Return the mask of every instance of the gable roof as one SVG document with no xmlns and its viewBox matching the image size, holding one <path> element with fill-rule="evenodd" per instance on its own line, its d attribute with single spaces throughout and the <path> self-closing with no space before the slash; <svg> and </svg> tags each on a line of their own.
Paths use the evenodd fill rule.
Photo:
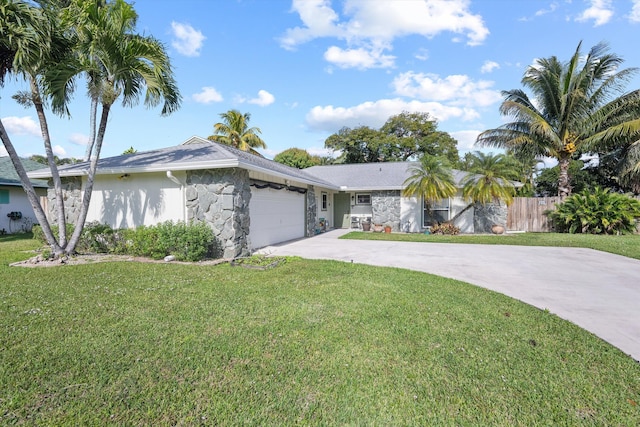
<svg viewBox="0 0 640 427">
<path fill-rule="evenodd" d="M 303 183 L 303 184 L 316 185 L 333 188 L 332 184 L 306 172 L 231 147 L 194 136 L 181 145 L 142 152 L 99 159 L 97 175 L 133 173 L 178 171 L 237 167 Z M 89 161 L 76 164 L 61 166 L 58 171 L 61 177 L 88 175 Z M 51 174 L 48 168 L 28 173 L 31 178 L 49 178 Z"/>
<path fill-rule="evenodd" d="M 397 190 L 403 189 L 405 180 L 411 175 L 410 170 L 410 165 L 416 165 L 420 162 L 381 162 L 379 163 L 345 164 L 320 166 L 315 166 L 305 169 L 306 172 L 318 178 L 329 182 L 345 191 Z M 468 173 L 457 170 L 453 170 L 453 175 L 456 185 L 459 186 L 462 180 Z"/>
<path fill-rule="evenodd" d="M 5 186 L 13 186 L 22 187 L 20 179 L 9 156 L 0 157 L 0 185 Z M 44 165 L 29 159 L 21 158 L 21 161 L 23 166 L 27 172 L 35 170 L 42 169 Z M 48 183 L 44 180 L 31 180 L 33 186 L 36 187 L 46 188 Z"/>
</svg>

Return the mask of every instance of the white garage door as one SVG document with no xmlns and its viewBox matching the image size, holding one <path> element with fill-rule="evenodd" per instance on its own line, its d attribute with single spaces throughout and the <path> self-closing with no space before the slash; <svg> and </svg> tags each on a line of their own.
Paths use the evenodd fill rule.
<svg viewBox="0 0 640 427">
<path fill-rule="evenodd" d="M 289 191 L 285 189 L 277 190 L 269 188 L 259 189 L 252 187 L 252 195 L 250 201 L 250 236 L 251 248 L 255 249 L 293 239 L 304 237 L 305 231 L 305 195 L 294 191 Z"/>
</svg>

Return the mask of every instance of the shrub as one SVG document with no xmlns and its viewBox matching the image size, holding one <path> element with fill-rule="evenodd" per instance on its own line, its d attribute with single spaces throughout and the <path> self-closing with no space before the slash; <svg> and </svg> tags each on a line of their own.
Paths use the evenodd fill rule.
<svg viewBox="0 0 640 427">
<path fill-rule="evenodd" d="M 573 233 L 604 234 L 630 234 L 636 232 L 636 221 L 640 216 L 640 201 L 626 195 L 612 192 L 608 189 L 597 188 L 592 191 L 585 191 L 568 197 L 561 203 L 556 206 L 556 210 L 546 212 L 551 220 L 555 231 Z"/>
<path fill-rule="evenodd" d="M 444 222 L 446 223 L 436 224 L 431 227 L 431 234 L 444 235 L 456 235 L 460 233 L 460 229 L 451 223 Z"/>
<path fill-rule="evenodd" d="M 214 250 L 215 238 L 212 231 L 206 223 L 196 223 L 186 224 L 180 221 L 176 223 L 169 221 L 154 226 L 138 227 L 132 237 L 132 250 L 136 255 L 147 256 L 156 259 L 160 259 L 172 254 L 177 260 L 194 262 L 215 255 Z"/>
<path fill-rule="evenodd" d="M 48 245 L 47 241 L 41 226 L 38 224 L 32 226 L 33 239 L 40 241 L 44 245 Z M 72 235 L 75 228 L 73 224 L 67 223 L 66 226 L 66 235 L 68 239 Z M 55 237 L 59 239 L 59 227 L 56 225 L 52 225 L 51 230 Z"/>
</svg>

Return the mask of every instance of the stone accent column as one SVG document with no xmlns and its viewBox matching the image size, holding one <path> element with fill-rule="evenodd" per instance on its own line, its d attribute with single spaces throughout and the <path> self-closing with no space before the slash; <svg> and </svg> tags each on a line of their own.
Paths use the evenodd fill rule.
<svg viewBox="0 0 640 427">
<path fill-rule="evenodd" d="M 315 233 L 315 229 L 317 222 L 317 204 L 315 195 L 315 191 L 313 186 L 309 185 L 307 190 L 306 197 L 306 237 L 313 236 Z"/>
<path fill-rule="evenodd" d="M 383 190 L 381 191 L 372 191 L 371 199 L 372 205 L 373 223 L 376 224 L 390 225 L 392 227 L 392 231 L 400 231 L 401 210 L 401 197 L 400 190 Z"/>
<path fill-rule="evenodd" d="M 61 177 L 65 214 L 65 219 L 68 224 L 76 224 L 79 216 L 82 204 L 82 177 Z M 52 225 L 57 223 L 56 195 L 51 178 L 48 182 L 47 197 L 47 218 Z"/>
<path fill-rule="evenodd" d="M 188 171 L 185 192 L 187 215 L 187 221 L 204 221 L 211 227 L 220 244 L 220 255 L 224 258 L 233 258 L 249 255 L 248 238 L 250 225 L 249 204 L 251 196 L 248 171 L 236 168 Z"/>
<path fill-rule="evenodd" d="M 500 203 L 496 203 L 480 204 L 478 203 L 474 205 L 474 233 L 492 233 L 491 229 L 493 225 L 500 225 L 506 228 L 507 216 L 507 208 L 506 204 Z"/>
</svg>

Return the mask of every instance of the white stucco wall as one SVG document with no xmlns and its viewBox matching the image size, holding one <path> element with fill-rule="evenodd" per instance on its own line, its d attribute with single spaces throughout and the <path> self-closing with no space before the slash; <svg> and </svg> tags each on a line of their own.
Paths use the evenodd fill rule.
<svg viewBox="0 0 640 427">
<path fill-rule="evenodd" d="M 100 175 L 96 177 L 91 201 L 86 221 L 96 221 L 109 225 L 113 228 L 134 228 L 141 225 L 154 225 L 168 220 L 185 221 L 185 209 L 184 192 L 182 186 L 170 180 L 165 173 L 147 173 L 145 174 L 131 174 L 125 178 L 119 175 Z M 183 172 L 173 172 L 174 176 L 184 184 L 187 175 Z"/>
<path fill-rule="evenodd" d="M 29 225 L 34 225 L 38 223 L 28 198 L 22 187 L 10 186 L 0 186 L 0 189 L 9 191 L 9 204 L 0 204 L 0 230 L 4 229 L 6 233 L 13 233 L 21 231 L 24 228 L 29 228 Z M 18 211 L 22 213 L 22 220 L 11 220 L 7 217 L 7 213 Z M 46 189 L 36 188 L 36 193 L 42 197 L 46 196 Z"/>
<path fill-rule="evenodd" d="M 455 221 L 454 225 L 459 228 L 461 233 L 470 234 L 474 233 L 474 208 L 472 207 L 466 211 Z M 450 210 L 450 217 L 453 218 L 457 213 L 461 211 L 468 206 L 470 202 L 462 198 L 460 193 L 457 196 L 451 199 Z"/>
<path fill-rule="evenodd" d="M 423 205 L 421 197 L 401 197 L 401 223 L 403 227 L 408 222 L 410 222 L 410 232 L 422 232 L 423 214 Z M 465 212 L 455 221 L 455 225 L 461 230 L 461 233 L 468 233 L 470 234 L 474 232 L 474 225 L 473 220 L 474 210 L 471 208 Z M 459 193 L 458 195 L 450 200 L 450 217 L 452 218 L 467 206 L 468 202 L 463 199 Z"/>
</svg>

